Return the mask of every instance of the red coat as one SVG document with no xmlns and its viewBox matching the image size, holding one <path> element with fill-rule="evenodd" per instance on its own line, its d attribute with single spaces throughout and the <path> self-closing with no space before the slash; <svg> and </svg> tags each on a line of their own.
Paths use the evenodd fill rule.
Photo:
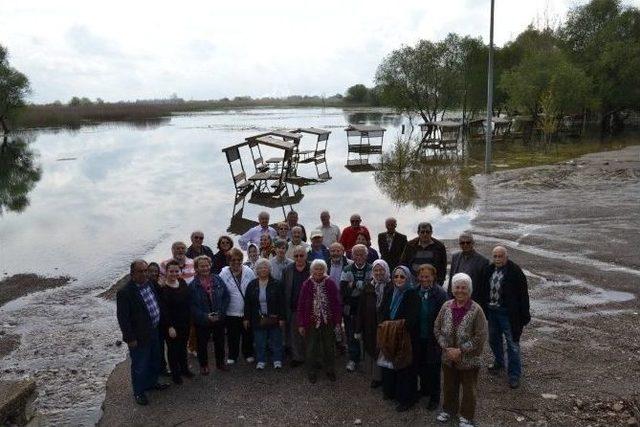
<svg viewBox="0 0 640 427">
<path fill-rule="evenodd" d="M 368 229 L 364 226 L 349 226 L 344 228 L 341 235 L 340 239 L 340 243 L 344 246 L 345 251 L 350 251 L 356 242 L 357 235 L 360 233 L 364 233 L 366 236 L 368 241 L 371 241 L 370 236 Z"/>
<path fill-rule="evenodd" d="M 314 293 L 316 288 L 310 277 L 302 285 L 298 301 L 297 320 L 299 327 L 309 328 L 314 325 L 313 312 L 313 303 Z M 327 297 L 330 314 L 329 322 L 331 327 L 341 324 L 342 318 L 342 311 L 339 299 L 338 288 L 334 281 L 330 277 L 326 277 L 324 286 Z"/>
</svg>

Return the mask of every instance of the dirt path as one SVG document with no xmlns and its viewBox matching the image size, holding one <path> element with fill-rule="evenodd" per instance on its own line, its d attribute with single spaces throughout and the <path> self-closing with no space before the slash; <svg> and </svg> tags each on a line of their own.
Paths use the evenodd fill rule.
<svg viewBox="0 0 640 427">
<path fill-rule="evenodd" d="M 482 371 L 479 387 L 478 422 L 483 425 L 630 425 L 639 419 L 640 349 L 640 259 L 636 244 L 640 234 L 640 145 L 619 151 L 587 155 L 571 163 L 495 173 L 488 180 L 479 176 L 475 183 L 480 195 L 479 212 L 473 224 L 479 251 L 487 255 L 497 242 L 508 246 L 510 257 L 525 269 L 529 277 L 533 317 L 522 338 L 524 376 L 521 388 L 514 391 L 507 387 L 505 378 L 495 378 Z M 348 374 L 341 369 L 337 384 L 321 381 L 314 387 L 305 382 L 302 371 L 289 369 L 259 373 L 245 365 L 236 366 L 232 373 L 196 378 L 182 386 L 151 395 L 152 404 L 145 408 L 136 406 L 131 399 L 128 362 L 122 362 L 108 380 L 102 425 L 145 424 L 172 425 L 212 425 L 354 424 L 357 418 L 364 424 L 393 425 L 435 425 L 434 414 L 425 411 L 423 401 L 415 410 L 402 414 L 396 413 L 390 404 L 381 400 L 379 391 L 370 389 L 365 374 Z M 447 242 L 449 250 L 456 250 L 454 242 Z"/>
</svg>

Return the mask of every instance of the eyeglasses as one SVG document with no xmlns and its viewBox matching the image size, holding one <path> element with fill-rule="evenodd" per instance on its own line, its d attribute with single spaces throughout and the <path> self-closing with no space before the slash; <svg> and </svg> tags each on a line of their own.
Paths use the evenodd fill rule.
<svg viewBox="0 0 640 427">
<path fill-rule="evenodd" d="M 471 244 L 474 242 L 470 241 L 460 241 L 459 243 L 460 245 Z"/>
<path fill-rule="evenodd" d="M 196 240 L 202 240 L 205 238 L 202 236 L 194 236 L 193 239 Z"/>
<path fill-rule="evenodd" d="M 394 275 L 394 278 L 399 278 L 406 279 L 406 276 L 397 274 L 398 275 Z"/>
</svg>

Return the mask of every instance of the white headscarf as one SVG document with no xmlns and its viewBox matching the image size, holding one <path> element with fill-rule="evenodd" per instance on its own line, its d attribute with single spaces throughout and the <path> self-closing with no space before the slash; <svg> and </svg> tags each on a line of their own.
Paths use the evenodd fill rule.
<svg viewBox="0 0 640 427">
<path fill-rule="evenodd" d="M 379 308 L 381 304 L 383 298 L 384 292 L 385 287 L 389 284 L 391 280 L 390 273 L 390 269 L 386 261 L 382 259 L 376 259 L 372 264 L 372 269 L 379 265 L 383 267 L 385 272 L 384 278 L 382 282 L 377 282 L 375 278 L 372 273 L 372 283 L 374 287 L 376 295 L 376 307 Z"/>
</svg>

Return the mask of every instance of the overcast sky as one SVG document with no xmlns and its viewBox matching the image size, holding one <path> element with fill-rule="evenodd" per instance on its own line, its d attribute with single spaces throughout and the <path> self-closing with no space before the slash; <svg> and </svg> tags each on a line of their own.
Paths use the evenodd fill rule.
<svg viewBox="0 0 640 427">
<path fill-rule="evenodd" d="M 173 92 L 186 99 L 208 99 L 243 95 L 258 96 L 285 96 L 295 94 L 336 94 L 357 83 L 372 84 L 376 68 L 385 55 L 403 44 L 413 44 L 421 38 L 439 40 L 451 32 L 488 38 L 489 0 L 403 0 L 387 1 L 357 0 L 306 0 L 166 1 L 0 0 L 0 43 L 9 49 L 11 63 L 29 77 L 33 91 L 30 99 L 35 102 L 66 101 L 73 96 L 100 97 L 109 101 L 169 97 Z M 501 45 L 510 40 L 531 23 L 558 22 L 570 7 L 585 2 L 581 0 L 496 0 L 496 44 Z M 625 2 L 638 6 L 639 0 Z"/>
</svg>

